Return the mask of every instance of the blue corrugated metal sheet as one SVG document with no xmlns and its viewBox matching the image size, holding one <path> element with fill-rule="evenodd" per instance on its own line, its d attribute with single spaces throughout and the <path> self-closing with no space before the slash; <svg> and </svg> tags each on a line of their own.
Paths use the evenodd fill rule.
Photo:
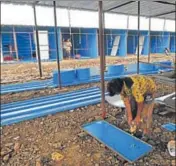
<svg viewBox="0 0 176 166">
<path fill-rule="evenodd" d="M 57 86 L 55 85 L 54 85 L 52 80 L 47 80 L 43 81 L 34 81 L 27 83 L 22 83 L 9 85 L 5 85 L 1 86 L 1 94 L 13 93 L 17 93 L 25 91 L 38 90 L 48 88 L 53 88 Z"/>
<path fill-rule="evenodd" d="M 89 105 L 92 104 L 96 104 L 100 102 L 101 96 L 100 89 L 96 87 L 93 88 L 80 90 L 66 93 L 62 94 L 49 96 L 30 100 L 27 100 L 19 102 L 15 102 L 10 104 L 6 104 L 1 106 L 1 124 L 2 126 L 11 124 L 40 117 L 49 115 L 50 114 L 54 114 L 58 112 L 61 112 L 75 109 L 76 108 Z"/>
<path fill-rule="evenodd" d="M 170 50 L 173 54 L 174 53 L 176 52 L 176 44 L 175 37 L 176 33 L 171 33 L 170 44 Z"/>
<path fill-rule="evenodd" d="M 176 131 L 176 124 L 171 123 L 167 123 L 167 124 L 162 125 L 163 128 L 167 130 L 172 132 Z"/>
<path fill-rule="evenodd" d="M 134 162 L 145 155 L 152 151 L 152 146 L 138 139 L 133 136 L 114 126 L 105 121 L 94 121 L 96 122 L 89 123 L 85 125 L 82 126 L 83 130 L 87 132 L 92 136 L 98 140 L 106 146 L 118 154 L 126 160 L 130 162 Z"/>
</svg>

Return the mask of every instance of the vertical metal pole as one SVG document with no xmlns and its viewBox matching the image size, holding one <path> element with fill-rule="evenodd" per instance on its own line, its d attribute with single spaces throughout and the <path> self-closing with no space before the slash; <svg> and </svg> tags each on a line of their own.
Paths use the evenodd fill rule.
<svg viewBox="0 0 176 166">
<path fill-rule="evenodd" d="M 106 59 L 104 51 L 104 43 L 105 39 L 104 38 L 105 38 L 104 31 L 105 26 L 105 22 L 104 19 L 105 21 L 104 17 L 104 13 L 102 8 L 102 18 L 103 30 L 103 59 L 104 57 L 103 61 L 104 71 L 106 70 Z"/>
<path fill-rule="evenodd" d="M 158 51 L 158 35 L 156 35 L 156 50 L 155 48 L 156 52 L 155 53 L 159 52 Z"/>
<path fill-rule="evenodd" d="M 148 63 L 150 63 L 150 59 L 151 49 L 151 45 L 150 47 L 151 43 L 151 40 L 150 42 L 151 38 L 151 18 L 149 18 L 149 30 L 148 37 L 149 35 L 148 46 Z"/>
<path fill-rule="evenodd" d="M 70 8 L 68 8 L 68 17 L 69 23 L 69 27 L 70 39 L 71 37 L 71 32 L 72 34 L 71 29 L 71 19 L 70 12 Z"/>
<path fill-rule="evenodd" d="M 41 62 L 40 52 L 39 43 L 39 37 L 37 23 L 36 11 L 36 7 L 34 3 L 33 7 L 34 15 L 35 28 L 36 38 L 37 55 L 38 57 L 38 65 L 39 69 L 40 77 L 42 77 L 42 73 Z"/>
<path fill-rule="evenodd" d="M 55 35 L 56 49 L 56 57 L 57 61 L 58 75 L 59 84 L 60 90 L 62 88 L 61 83 L 60 67 L 60 65 L 59 52 L 58 41 L 58 37 L 57 24 L 57 20 L 56 5 L 56 1 L 53 1 L 54 11 L 54 17 L 55 31 Z"/>
<path fill-rule="evenodd" d="M 174 48 L 175 58 L 176 56 L 176 33 L 174 36 Z M 176 11 L 175 13 L 175 34 L 176 32 Z M 175 73 L 176 71 L 176 60 L 174 61 L 175 65 Z M 176 9 L 176 0 L 175 2 L 175 11 Z"/>
<path fill-rule="evenodd" d="M 70 10 L 70 6 L 68 9 L 68 14 L 69 26 L 70 40 L 71 43 L 73 43 L 72 32 L 71 25 L 71 21 Z M 73 46 L 72 49 L 73 51 Z M 71 52 L 72 52 L 72 51 L 71 50 Z"/>
<path fill-rule="evenodd" d="M 1 0 L 0 2 L 0 57 L 1 55 L 0 62 L 0 72 L 1 70 L 1 64 L 2 64 L 4 60 L 3 55 L 2 42 L 2 38 L 1 25 Z"/>
<path fill-rule="evenodd" d="M 19 60 L 18 51 L 17 41 L 16 36 L 15 29 L 13 25 L 13 36 L 15 49 L 16 55 L 17 60 Z"/>
<path fill-rule="evenodd" d="M 32 45 L 31 38 L 31 34 L 29 32 L 29 38 L 30 44 L 29 42 L 30 46 L 31 58 L 32 60 L 33 58 L 33 54 Z"/>
<path fill-rule="evenodd" d="M 164 54 L 165 47 L 163 47 L 164 45 L 164 37 L 165 35 L 164 34 L 166 26 L 166 19 L 164 19 L 163 30 L 161 41 L 161 46 L 160 47 Z"/>
<path fill-rule="evenodd" d="M 104 57 L 103 36 L 104 36 L 103 33 L 103 2 L 101 1 L 99 1 L 99 46 L 100 60 L 100 64 L 101 80 L 101 98 L 102 96 L 101 103 L 101 109 L 103 113 L 102 116 L 104 118 L 106 117 L 105 102 L 105 90 L 104 75 Z"/>
<path fill-rule="evenodd" d="M 139 43 L 140 31 L 140 1 L 138 1 L 138 40 L 137 53 L 137 74 L 139 74 L 139 58 L 140 54 L 139 56 L 139 51 L 140 45 L 139 47 L 140 41 Z"/>
<path fill-rule="evenodd" d="M 108 49 L 109 51 L 108 44 L 108 34 L 106 34 L 106 55 L 108 55 Z"/>
<path fill-rule="evenodd" d="M 127 21 L 127 29 L 126 42 L 126 50 L 127 48 L 126 53 L 128 57 L 128 37 L 129 25 L 129 16 L 128 14 Z"/>
<path fill-rule="evenodd" d="M 72 43 L 73 41 L 72 45 L 73 52 L 74 56 L 75 54 L 74 42 L 74 34 L 70 35 L 72 36 Z"/>
</svg>

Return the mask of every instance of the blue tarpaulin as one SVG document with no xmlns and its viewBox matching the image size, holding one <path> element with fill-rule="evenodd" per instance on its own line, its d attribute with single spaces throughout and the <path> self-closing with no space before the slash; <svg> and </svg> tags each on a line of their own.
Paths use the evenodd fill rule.
<svg viewBox="0 0 176 166">
<path fill-rule="evenodd" d="M 102 143 L 112 150 L 117 153 L 126 160 L 130 162 L 134 162 L 151 151 L 152 151 L 152 146 L 131 135 L 116 127 L 112 125 L 105 121 L 101 120 L 102 121 L 97 121 L 83 125 L 82 128 L 92 136 L 94 137 Z"/>
</svg>

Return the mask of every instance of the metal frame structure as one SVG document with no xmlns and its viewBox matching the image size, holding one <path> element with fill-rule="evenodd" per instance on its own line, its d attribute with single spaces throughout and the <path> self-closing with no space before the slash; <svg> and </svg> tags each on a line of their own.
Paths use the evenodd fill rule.
<svg viewBox="0 0 176 166">
<path fill-rule="evenodd" d="M 36 39 L 37 49 L 38 63 L 40 77 L 42 77 L 42 73 L 41 60 L 40 53 L 39 40 L 39 36 L 37 22 L 36 9 L 36 5 L 34 2 L 33 7 L 34 17 L 35 27 Z"/>
<path fill-rule="evenodd" d="M 128 15 L 129 14 L 128 12 L 126 13 L 117 12 L 113 9 L 117 9 L 121 7 L 135 3 L 137 1 L 131 1 L 124 3 L 122 3 L 114 7 L 111 6 L 109 9 L 105 10 L 103 10 L 103 3 L 105 3 L 101 0 L 102 1 L 98 1 L 98 5 L 99 21 L 99 46 L 100 60 L 101 80 L 101 94 L 102 98 L 101 105 L 101 109 L 103 113 L 102 116 L 104 118 L 106 117 L 105 98 L 105 90 L 104 71 L 105 64 L 104 45 L 104 11 L 111 11 L 114 13 L 124 14 Z M 176 1 L 175 3 L 159 1 L 153 1 L 156 3 L 166 5 L 170 5 L 175 6 L 175 9 L 167 12 L 165 10 L 163 13 L 159 13 L 154 15 L 150 15 L 146 14 L 146 15 L 140 13 L 141 2 L 139 0 L 138 2 L 138 8 L 137 6 L 138 15 L 137 13 L 138 19 L 138 40 L 137 59 L 137 73 L 139 73 L 139 39 L 140 31 L 139 33 L 140 27 L 140 16 L 144 16 L 149 17 L 149 19 L 152 17 L 156 17 L 163 18 L 162 16 L 171 14 L 176 13 Z M 35 5 L 37 3 L 38 5 L 51 6 L 51 1 L 50 4 L 48 4 L 43 1 L 42 2 L 40 5 L 40 2 L 38 1 L 35 3 L 33 1 L 32 3 L 34 6 L 34 14 L 36 31 L 37 45 L 37 49 L 39 57 L 38 61 L 39 66 L 40 76 L 42 76 L 41 63 L 40 58 L 39 41 L 38 36 L 37 25 L 36 16 Z M 57 30 L 56 13 L 56 5 L 54 0 L 53 5 L 54 3 L 54 8 L 55 28 L 55 32 L 56 38 L 57 38 Z M 58 60 L 57 58 L 58 72 L 60 76 L 60 65 L 59 58 Z M 150 42 L 150 34 L 151 24 L 151 20 L 150 19 L 149 31 L 149 44 Z M 56 39 L 57 53 L 58 56 L 58 40 L 59 39 Z M 150 62 L 150 49 L 149 51 L 149 56 L 148 58 Z M 92 1 L 93 5 L 92 6 L 96 4 L 96 2 L 94 1 Z M 119 3 L 115 1 L 114 1 L 112 4 Z M 90 9 L 87 8 L 83 10 L 89 10 L 90 12 Z M 160 9 L 156 11 L 163 11 Z M 80 8 L 78 7 L 80 9 L 82 9 L 80 5 Z M 131 15 L 136 15 L 132 13 Z M 57 6 L 60 7 L 64 7 L 62 6 Z M 31 4 L 31 2 L 28 3 Z M 171 18 L 173 17 L 171 16 L 170 16 Z M 59 57 L 59 56 L 56 57 L 60 58 Z M 71 6 L 66 6 L 69 7 Z"/>
<path fill-rule="evenodd" d="M 138 34 L 138 40 L 137 53 L 137 74 L 139 74 L 139 58 L 140 54 L 139 56 L 140 49 L 140 45 L 139 47 L 140 41 L 139 43 L 140 31 L 140 1 L 138 1 L 138 32 L 137 30 Z"/>
<path fill-rule="evenodd" d="M 103 68 L 105 63 L 104 60 L 104 50 L 102 50 L 102 44 L 104 39 L 102 38 L 103 26 L 103 10 L 102 12 L 103 5 L 103 1 L 99 1 L 99 41 L 100 57 L 100 61 L 101 79 L 101 89 L 102 93 L 101 94 L 102 98 L 101 105 L 101 109 L 103 113 L 102 116 L 103 120 L 106 116 L 105 98 L 104 74 L 104 68 Z M 137 58 L 137 74 L 139 74 L 139 65 L 140 61 L 139 56 L 139 45 L 140 27 L 140 1 L 138 1 L 138 34 Z M 175 3 L 175 10 L 173 11 L 162 13 L 155 15 L 156 18 L 157 17 L 165 15 L 172 13 L 176 13 L 176 1 Z M 132 1 L 119 5 L 113 8 L 110 8 L 108 11 L 119 8 L 120 7 L 127 5 L 134 2 L 135 1 Z M 150 16 L 149 19 L 149 45 L 150 43 L 150 39 L 151 21 L 151 17 L 154 17 L 154 16 Z M 165 4 L 174 5 L 171 3 L 167 3 Z M 157 3 L 161 3 L 160 1 L 156 1 Z M 150 57 L 149 55 L 148 59 L 150 62 Z M 163 68 L 165 66 L 164 64 Z M 149 62 L 147 63 L 150 64 Z M 150 55 L 150 53 L 148 54 Z M 170 68 L 172 68 L 171 66 Z"/>
<path fill-rule="evenodd" d="M 101 82 L 101 94 L 102 100 L 101 105 L 101 109 L 103 113 L 102 115 L 103 119 L 106 117 L 105 99 L 105 88 L 104 73 L 105 58 L 104 57 L 104 41 L 103 43 L 104 39 L 103 40 L 104 36 L 104 24 L 103 9 L 103 2 L 101 1 L 99 1 L 99 11 L 98 9 L 99 13 L 99 46 L 100 62 L 100 66 Z"/>
<path fill-rule="evenodd" d="M 55 35 L 56 49 L 56 57 L 57 61 L 58 75 L 59 84 L 60 90 L 62 88 L 61 84 L 61 80 L 60 67 L 60 62 L 59 53 L 58 40 L 58 36 L 57 25 L 57 21 L 56 6 L 56 1 L 53 1 L 54 13 L 54 21 L 55 31 Z"/>
</svg>

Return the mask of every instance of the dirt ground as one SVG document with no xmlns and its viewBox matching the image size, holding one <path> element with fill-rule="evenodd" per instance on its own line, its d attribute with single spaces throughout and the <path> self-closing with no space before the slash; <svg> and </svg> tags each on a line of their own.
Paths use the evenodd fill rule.
<svg viewBox="0 0 176 166">
<path fill-rule="evenodd" d="M 153 120 L 152 134 L 151 137 L 147 142 L 153 146 L 153 151 L 136 162 L 131 164 L 122 160 L 118 155 L 107 148 L 95 139 L 83 132 L 81 128 L 81 125 L 101 118 L 100 104 L 79 108 L 72 111 L 47 116 L 28 121 L 26 121 L 13 125 L 1 127 L 1 156 L 0 161 L 2 166 L 146 166 L 175 166 L 175 158 L 170 156 L 167 150 L 167 143 L 171 140 L 175 140 L 175 133 L 166 131 L 162 129 L 161 125 L 168 122 L 172 122 L 175 123 L 175 115 L 160 116 L 154 113 Z M 2 81 L 5 82 L 14 82 L 12 81 L 20 82 L 38 79 L 38 69 L 36 64 L 2 65 Z M 1 95 L 1 104 L 6 103 L 33 98 L 41 96 L 53 94 L 95 86 L 100 86 L 100 82 L 95 84 L 89 84 L 85 85 L 68 87 L 61 90 L 57 88 L 11 94 Z M 106 108 L 108 116 L 106 120 L 112 124 L 128 132 L 128 126 L 125 119 L 125 112 L 106 103 Z M 64 61 L 60 64 L 62 68 L 71 68 L 76 65 L 80 67 L 96 66 L 99 64 L 99 60 L 82 60 L 78 61 Z M 175 90 L 176 87 L 157 83 L 157 97 L 171 93 Z M 52 70 L 56 68 L 56 62 L 44 62 L 43 66 L 45 77 L 51 77 Z M 107 64 L 130 63 L 136 60 L 133 56 L 128 59 L 108 58 L 107 60 Z M 51 155 L 53 152 L 57 152 L 63 155 L 64 159 L 60 162 L 56 163 L 51 159 Z M 152 61 L 164 60 L 160 55 L 159 58 L 152 59 Z M 173 57 L 166 57 L 165 59 L 173 60 Z"/>
<path fill-rule="evenodd" d="M 153 146 L 153 151 L 138 161 L 132 164 L 125 162 L 115 153 L 110 150 L 93 138 L 82 131 L 81 125 L 101 118 L 100 104 L 95 105 L 91 105 L 87 107 L 82 107 L 69 112 L 60 113 L 53 115 L 19 123 L 1 128 L 1 164 L 5 166 L 124 166 L 138 166 L 143 166 L 147 165 L 154 166 L 167 166 L 175 164 L 175 159 L 168 154 L 167 147 L 167 142 L 175 138 L 175 133 L 165 131 L 161 127 L 162 124 L 169 122 L 175 122 L 175 115 L 164 116 L 164 117 L 154 114 L 153 125 L 153 131 L 151 137 L 147 142 Z M 128 131 L 128 126 L 125 120 L 125 113 L 120 109 L 113 107 L 106 103 L 106 108 L 108 113 L 108 117 L 106 120 L 124 130 Z M 59 89 L 48 89 L 46 90 L 30 92 L 25 92 L 17 94 L 5 95 L 2 96 L 2 102 L 5 103 L 8 97 L 8 102 L 27 99 L 59 92 Z M 157 96 L 161 96 L 170 93 L 174 91 L 174 87 L 168 86 L 169 85 L 158 84 Z M 58 163 L 54 163 L 51 158 L 52 152 L 57 152 L 63 155 L 64 159 Z M 94 86 L 101 86 L 98 82 L 97 84 L 69 87 L 63 91 L 67 91 Z"/>
<path fill-rule="evenodd" d="M 9 64 L 1 65 L 1 84 L 14 83 L 19 82 L 23 82 L 40 79 L 39 74 L 38 64 L 36 63 L 20 63 L 18 64 Z M 97 59 L 75 60 L 65 60 L 61 61 L 61 69 L 76 68 L 80 68 L 98 66 L 100 65 L 100 61 L 99 58 Z M 129 55 L 128 57 L 107 57 L 106 59 L 106 63 L 107 65 L 112 64 L 123 64 L 136 63 L 137 59 L 136 60 L 136 56 Z M 57 70 L 57 66 L 56 62 L 42 62 L 42 66 L 43 76 L 41 79 L 44 79 L 51 78 L 53 73 L 53 70 Z M 151 55 L 151 62 L 161 61 L 165 60 L 175 61 L 175 55 L 167 56 L 161 54 L 153 55 Z M 148 58 L 143 56 L 144 57 L 140 57 L 140 61 L 144 61 L 147 62 Z"/>
</svg>

